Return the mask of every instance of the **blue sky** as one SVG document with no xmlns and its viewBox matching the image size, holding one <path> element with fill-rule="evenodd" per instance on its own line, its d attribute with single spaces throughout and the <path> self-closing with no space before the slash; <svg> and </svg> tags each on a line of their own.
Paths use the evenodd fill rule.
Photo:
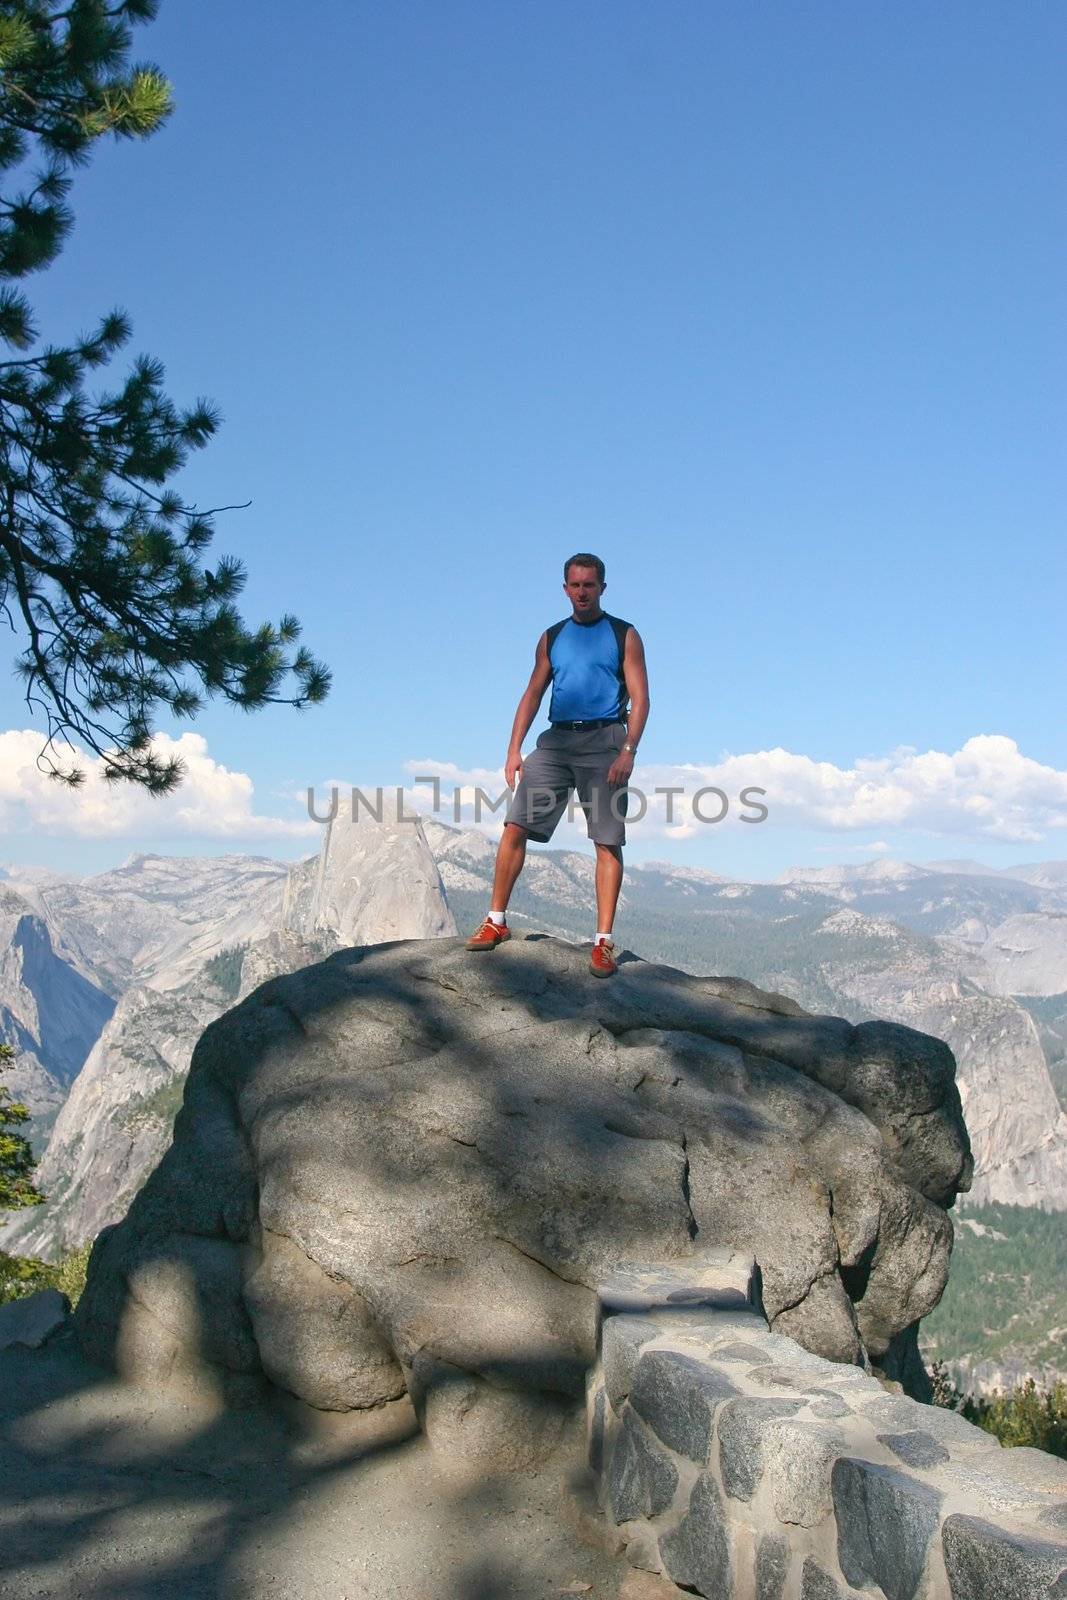
<svg viewBox="0 0 1067 1600">
<path fill-rule="evenodd" d="M 48 338 L 60 340 L 118 302 L 133 316 L 134 346 L 162 357 L 176 398 L 211 395 L 226 416 L 222 432 L 186 473 L 185 492 L 200 503 L 253 501 L 221 519 L 215 546 L 245 559 L 249 619 L 295 611 L 336 677 L 328 703 L 301 716 L 281 707 L 249 718 L 216 704 L 192 726 L 206 740 L 192 803 L 81 819 L 24 777 L 0 793 L 5 858 L 94 871 L 136 848 L 302 853 L 316 842 L 292 833 L 309 782 L 408 783 L 412 771 L 496 769 L 540 629 L 563 614 L 559 564 L 575 547 L 597 550 L 608 563 L 607 606 L 640 627 L 648 653 L 654 709 L 640 757 L 649 772 L 771 777 L 767 824 L 632 834 L 633 851 L 758 877 L 800 861 L 967 855 L 997 863 L 1067 854 L 1067 736 L 1064 725 L 1064 55 L 1067 15 L 1059 4 L 631 3 L 310 0 L 298 18 L 279 0 L 167 0 L 135 52 L 158 61 L 175 83 L 178 113 L 144 145 L 108 145 L 75 181 L 76 230 L 57 266 L 27 285 Z M 0 728 L 30 727 L 13 678 L 0 679 Z"/>
</svg>

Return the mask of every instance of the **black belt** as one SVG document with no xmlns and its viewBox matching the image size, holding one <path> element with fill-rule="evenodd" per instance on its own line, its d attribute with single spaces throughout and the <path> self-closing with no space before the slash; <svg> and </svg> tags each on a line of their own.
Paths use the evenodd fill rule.
<svg viewBox="0 0 1067 1600">
<path fill-rule="evenodd" d="M 550 725 L 555 729 L 562 729 L 568 731 L 578 731 L 609 726 L 620 725 L 619 717 L 569 721 L 555 721 Z"/>
</svg>

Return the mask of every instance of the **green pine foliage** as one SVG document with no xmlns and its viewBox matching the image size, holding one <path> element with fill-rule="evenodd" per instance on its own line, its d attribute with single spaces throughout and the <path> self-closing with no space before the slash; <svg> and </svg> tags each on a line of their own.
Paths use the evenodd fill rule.
<svg viewBox="0 0 1067 1600">
<path fill-rule="evenodd" d="M 12 1256 L 0 1250 L 0 1304 L 27 1297 L 43 1289 L 54 1288 L 66 1296 L 73 1309 L 84 1290 L 91 1243 L 86 1243 L 53 1264 L 35 1258 Z"/>
<path fill-rule="evenodd" d="M 245 945 L 225 947 L 205 963 L 204 972 L 211 982 L 229 999 L 235 999 L 239 993 L 245 949 Z"/>
<path fill-rule="evenodd" d="M 17 1130 L 28 1122 L 30 1114 L 26 1106 L 11 1099 L 10 1091 L 0 1083 L 0 1210 L 17 1209 L 41 1204 L 44 1198 L 33 1185 L 32 1176 L 36 1163 L 29 1140 Z M 0 1046 L 0 1064 L 12 1060 L 14 1053 L 11 1046 L 3 1042 Z"/>
<path fill-rule="evenodd" d="M 36 1164 L 29 1141 L 21 1133 L 10 1131 L 25 1124 L 31 1115 L 25 1106 L 11 1101 L 9 1091 L 0 1084 L 0 1211 L 42 1204 L 46 1198 L 32 1184 L 32 1174 Z M 45 1288 L 56 1287 L 74 1304 L 83 1290 L 91 1245 L 86 1244 L 55 1265 L 30 1257 L 14 1256 L 0 1250 L 0 1304 L 27 1296 Z M 13 1059 L 14 1051 L 8 1043 L 0 1043 L 0 1065 Z"/>
<path fill-rule="evenodd" d="M 971 1399 L 964 1408 L 970 1419 L 994 1435 L 1006 1446 L 1031 1446 L 1067 1459 L 1067 1384 L 1058 1381 L 1049 1391 L 1040 1391 L 1032 1378 L 1008 1393 L 998 1393 L 990 1398 Z"/>
<path fill-rule="evenodd" d="M 182 780 L 181 760 L 162 761 L 151 749 L 153 726 L 163 712 L 178 719 L 195 717 L 206 697 L 220 695 L 247 711 L 275 701 L 302 707 L 325 699 L 330 673 L 301 645 L 295 616 L 248 629 L 234 604 L 246 578 L 239 562 L 223 555 L 209 570 L 201 561 L 213 537 L 213 513 L 188 505 L 167 483 L 218 429 L 218 412 L 205 400 L 181 409 L 165 395 L 161 363 L 142 355 L 119 383 L 93 394 L 88 382 L 128 341 L 131 329 L 122 311 L 110 311 L 89 333 L 60 345 L 40 344 L 29 300 L 12 284 L 53 263 L 71 229 L 70 178 L 104 135 L 132 139 L 153 134 L 172 112 L 172 88 L 156 66 L 130 64 L 131 26 L 154 17 L 159 0 L 0 0 L 0 339 L 17 355 L 0 363 L 0 610 L 25 645 L 16 661 L 28 706 L 48 727 L 42 763 L 53 777 L 75 786 L 84 772 L 59 754 L 56 742 L 80 743 L 102 759 L 104 775 L 166 794 Z"/>
<path fill-rule="evenodd" d="M 1001 1391 L 986 1397 L 965 1396 L 954 1384 L 943 1363 L 935 1361 L 931 1373 L 935 1404 L 958 1412 L 968 1420 L 993 1435 L 1006 1447 L 1027 1446 L 1043 1450 L 1067 1460 L 1067 1384 L 1061 1381 L 1042 1392 L 1031 1377 L 1008 1392 Z"/>
<path fill-rule="evenodd" d="M 11 1255 L 0 1250 L 0 1304 L 23 1298 L 51 1286 L 48 1265 L 38 1259 Z"/>
</svg>

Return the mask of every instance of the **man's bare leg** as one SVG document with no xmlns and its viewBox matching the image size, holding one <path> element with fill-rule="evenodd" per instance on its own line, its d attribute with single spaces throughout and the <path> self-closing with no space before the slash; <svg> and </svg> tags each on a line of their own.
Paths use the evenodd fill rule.
<svg viewBox="0 0 1067 1600">
<path fill-rule="evenodd" d="M 527 835 L 525 828 L 508 822 L 504 827 L 498 849 L 495 867 L 491 906 L 491 912 L 505 914 L 515 884 L 523 868 L 526 853 Z"/>
<path fill-rule="evenodd" d="M 621 847 L 597 843 L 595 880 L 597 909 L 597 933 L 608 933 L 612 931 L 623 875 L 623 856 Z"/>
<path fill-rule="evenodd" d="M 490 913 L 483 924 L 466 942 L 466 949 L 477 951 L 490 950 L 510 938 L 510 931 L 507 927 L 505 914 L 514 885 L 524 865 L 527 836 L 525 828 L 516 824 L 507 823 L 504 827 L 497 853 Z"/>
</svg>

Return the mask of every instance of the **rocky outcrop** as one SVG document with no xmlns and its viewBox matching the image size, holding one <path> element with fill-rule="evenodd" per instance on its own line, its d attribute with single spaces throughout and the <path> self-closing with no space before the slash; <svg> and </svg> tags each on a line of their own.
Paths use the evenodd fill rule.
<svg viewBox="0 0 1067 1600">
<path fill-rule="evenodd" d="M 857 866 L 799 870 L 785 876 L 790 884 L 803 884 L 844 903 L 849 908 L 832 919 L 860 959 L 835 962 L 825 975 L 849 1000 L 944 1038 L 955 1054 L 975 1159 L 974 1201 L 1067 1209 L 1067 1120 L 1058 1103 L 1039 1035 L 1017 996 L 1053 996 L 1067 989 L 1067 883 L 1061 862 L 996 871 L 970 863 L 929 863 L 926 869 L 888 860 Z M 880 936 L 886 947 L 875 964 L 862 961 L 862 944 Z"/>
<path fill-rule="evenodd" d="M 753 1251 L 762 1271 L 762 1300 L 773 1327 L 835 1362 L 870 1363 L 912 1382 L 915 1324 L 938 1300 L 946 1279 L 952 1231 L 945 1210 L 971 1173 L 951 1054 L 940 1042 L 901 1027 L 820 1017 L 738 980 L 693 977 L 629 957 L 609 984 L 589 976 L 582 951 L 537 935 L 477 957 L 452 940 L 340 951 L 318 965 L 267 983 L 208 1028 L 197 1047 L 172 1145 L 120 1224 L 98 1240 L 77 1319 L 87 1353 L 144 1380 L 182 1376 L 244 1390 L 266 1378 L 316 1408 L 351 1409 L 380 1403 L 408 1389 L 437 1431 L 477 1456 L 506 1444 L 525 1461 L 547 1447 L 578 1400 L 595 1350 L 596 1286 L 621 1259 L 688 1260 L 708 1242 Z"/>
<path fill-rule="evenodd" d="M 318 856 L 293 869 L 287 878 L 282 913 L 283 926 L 299 938 L 310 939 L 328 929 L 338 946 L 360 945 L 394 939 L 447 937 L 456 933 L 456 925 L 442 891 L 440 875 L 426 842 L 421 823 L 398 816 L 396 806 L 382 796 L 380 818 L 361 808 L 358 817 L 342 810 L 326 827 Z"/>
<path fill-rule="evenodd" d="M 180 891 L 173 872 L 183 864 L 159 857 L 136 857 L 102 886 L 90 879 L 69 888 L 79 950 L 97 960 L 104 958 L 93 937 L 98 906 L 109 895 L 116 896 L 123 933 L 109 959 L 115 979 L 131 964 L 142 978 L 125 990 L 60 1111 L 36 1178 L 49 1203 L 7 1221 L 0 1235 L 6 1247 L 51 1258 L 79 1245 L 121 1217 L 168 1145 L 194 1047 L 205 1028 L 241 997 L 268 979 L 319 961 L 342 944 L 453 934 L 456 930 L 420 825 L 398 821 L 394 811 L 379 822 L 342 816 L 325 830 L 320 854 L 280 875 L 276 864 L 252 857 L 189 865 Z M 200 913 L 187 884 L 199 882 L 205 891 Z M 173 919 L 168 925 L 164 912 L 169 897 L 175 898 Z"/>
<path fill-rule="evenodd" d="M 957 933 L 957 941 L 968 950 L 971 968 L 978 981 L 997 993 L 1031 996 L 1059 994 L 1067 968 L 1067 917 L 1062 890 L 1043 896 L 1053 904 L 1042 911 L 1020 912 L 990 926 L 980 925 L 961 931 L 971 937 L 965 939 Z"/>
<path fill-rule="evenodd" d="M 54 1288 L 48 1288 L 28 1296 L 0 1305 L 0 1350 L 19 1345 L 36 1350 L 65 1325 L 70 1309 L 70 1304 L 66 1297 Z"/>
<path fill-rule="evenodd" d="M 844 1005 L 899 1021 L 944 1040 L 956 1057 L 961 1095 L 976 1164 L 972 1198 L 975 1202 L 1067 1208 L 1067 1117 L 1058 1103 L 1034 1020 L 1013 999 L 984 990 L 962 975 L 958 956 L 948 948 L 923 948 L 925 941 L 891 923 L 844 907 L 827 919 L 822 928 L 855 945 L 855 955 L 835 962 L 831 980 Z M 876 945 L 870 956 L 864 953 L 864 942 Z"/>
<path fill-rule="evenodd" d="M 223 948 L 258 936 L 277 917 L 288 864 L 263 857 L 236 854 L 213 857 L 173 857 L 136 853 L 115 869 L 85 878 L 54 878 L 37 885 L 37 894 L 70 951 L 116 998 L 133 986 L 157 981 L 158 986 L 176 988 L 193 979 L 206 960 Z"/>
<path fill-rule="evenodd" d="M 979 950 L 1027 913 L 1026 939 L 1041 953 L 1048 993 L 1067 991 L 1063 930 L 1067 923 L 1067 900 L 1054 870 L 1043 888 L 1001 877 L 930 871 L 894 861 L 794 870 L 777 885 L 728 881 L 702 870 L 648 862 L 628 872 L 620 909 L 623 937 L 641 951 L 692 971 L 720 970 L 726 962 L 760 986 L 790 995 L 809 1009 L 834 1012 L 855 1021 L 881 1017 L 934 1035 L 946 1042 L 955 1056 L 975 1161 L 974 1201 L 1067 1209 L 1067 1118 L 1059 1107 L 1039 1035 L 1027 1011 L 997 985 L 1006 974 L 984 963 Z M 587 926 L 592 867 L 588 857 L 575 852 L 547 851 L 531 853 L 512 904 L 514 923 L 581 938 Z M 472 918 L 484 904 L 492 873 L 492 854 L 482 833 L 430 823 L 427 831 L 456 911 Z"/>
<path fill-rule="evenodd" d="M 48 1204 L 19 1212 L 5 1221 L 2 1237 L 5 1248 L 49 1259 L 77 1246 L 123 1215 L 145 1178 L 167 1149 L 193 1050 L 204 1029 L 233 1002 L 207 975 L 177 990 L 159 991 L 147 984 L 127 991 L 97 1042 L 57 1118 L 35 1179 Z"/>
<path fill-rule="evenodd" d="M 27 896 L 0 882 L 0 1040 L 13 1046 L 15 1058 L 3 1068 L 3 1078 L 14 1099 L 26 1104 L 34 1119 L 31 1131 L 36 1141 L 51 1126 L 100 1032 L 114 1008 L 114 1000 L 73 961 L 66 958 L 59 940 L 31 886 Z"/>
</svg>

